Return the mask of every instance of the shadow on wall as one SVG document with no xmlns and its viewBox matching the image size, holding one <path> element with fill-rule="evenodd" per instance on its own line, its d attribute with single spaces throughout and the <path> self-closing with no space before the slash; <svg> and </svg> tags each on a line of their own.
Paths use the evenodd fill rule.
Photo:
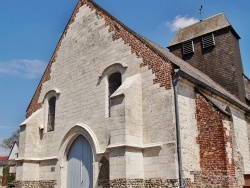
<svg viewBox="0 0 250 188">
<path fill-rule="evenodd" d="M 105 183 L 109 183 L 109 162 L 105 156 L 104 155 L 100 161 L 100 169 L 98 177 L 98 186 L 100 186 L 104 184 Z"/>
<path fill-rule="evenodd" d="M 155 157 L 159 156 L 161 149 L 162 148 L 158 147 L 153 149 L 151 148 L 147 149 L 143 151 L 143 157 Z"/>
</svg>

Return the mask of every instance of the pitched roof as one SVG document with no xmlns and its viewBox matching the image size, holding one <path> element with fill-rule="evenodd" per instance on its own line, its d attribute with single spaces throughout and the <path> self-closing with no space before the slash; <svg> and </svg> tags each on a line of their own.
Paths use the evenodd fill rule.
<svg viewBox="0 0 250 188">
<path fill-rule="evenodd" d="M 201 21 L 187 27 L 180 29 L 176 35 L 173 39 L 168 46 L 170 47 L 171 46 L 181 43 L 185 41 L 190 40 L 203 35 L 222 29 L 228 27 L 230 27 L 238 39 L 239 38 L 240 38 L 233 28 L 230 23 L 224 15 L 224 14 L 221 13 L 216 15 Z"/>
<path fill-rule="evenodd" d="M 0 161 L 4 161 L 8 160 L 8 156 L 0 156 Z"/>
<path fill-rule="evenodd" d="M 0 161 L 0 166 L 15 166 L 16 164 L 15 160 L 3 160 L 5 161 Z"/>
<path fill-rule="evenodd" d="M 215 82 L 209 77 L 208 76 L 180 58 L 176 56 L 172 53 L 168 51 L 164 48 L 144 37 L 135 32 L 129 28 L 97 4 L 93 2 L 91 3 L 93 3 L 100 9 L 105 12 L 108 16 L 110 16 L 120 24 L 128 31 L 132 34 L 138 39 L 145 44 L 157 54 L 161 56 L 164 59 L 171 62 L 177 66 L 180 67 L 180 71 L 182 72 L 182 76 L 195 83 L 199 86 L 207 89 L 227 100 L 231 102 L 233 104 L 243 109 L 249 113 L 250 113 L 250 107 L 238 99 L 223 88 Z M 223 23 L 225 27 L 227 24 L 231 25 L 223 14 L 219 14 L 215 16 L 208 19 L 206 20 L 210 19 L 209 23 L 210 22 L 214 20 L 218 22 L 217 24 L 220 23 L 220 27 L 218 25 L 217 28 L 223 28 Z"/>
<path fill-rule="evenodd" d="M 250 107 L 238 99 L 223 88 L 215 82 L 205 74 L 189 64 L 180 58 L 176 56 L 172 53 L 168 51 L 164 48 L 147 39 L 146 38 L 141 36 L 140 38 L 146 42 L 152 47 L 161 55 L 172 62 L 175 65 L 179 67 L 183 77 L 197 84 L 199 86 L 197 87 L 205 88 L 214 93 L 229 101 L 233 104 L 243 109 L 249 113 L 250 113 Z"/>
<path fill-rule="evenodd" d="M 18 150 L 18 142 L 16 141 L 15 140 L 14 144 L 13 144 L 8 157 L 8 160 L 12 160 L 13 159 L 9 159 L 12 153 L 15 146 L 16 146 Z M 15 154 L 14 153 L 14 155 L 15 155 Z"/>
</svg>

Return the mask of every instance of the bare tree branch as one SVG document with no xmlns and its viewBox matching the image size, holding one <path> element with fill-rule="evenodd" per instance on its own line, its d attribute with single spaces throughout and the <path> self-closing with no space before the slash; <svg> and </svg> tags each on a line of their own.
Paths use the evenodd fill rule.
<svg viewBox="0 0 250 188">
<path fill-rule="evenodd" d="M 7 149 L 11 149 L 15 141 L 16 142 L 17 142 L 18 145 L 19 141 L 20 130 L 18 129 L 17 131 L 13 132 L 11 136 L 9 138 L 3 139 L 2 144 L 1 142 L 1 147 Z"/>
</svg>

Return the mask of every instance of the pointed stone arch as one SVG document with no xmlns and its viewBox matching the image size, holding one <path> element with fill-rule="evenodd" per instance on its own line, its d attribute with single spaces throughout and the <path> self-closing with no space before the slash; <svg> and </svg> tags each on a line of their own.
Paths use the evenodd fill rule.
<svg viewBox="0 0 250 188">
<path fill-rule="evenodd" d="M 77 123 L 68 130 L 61 142 L 59 151 L 64 151 L 64 155 L 66 154 L 69 148 L 73 142 L 79 135 L 83 135 L 89 142 L 92 148 L 94 154 L 100 154 L 105 152 L 100 150 L 100 146 L 97 138 L 95 134 L 91 129 L 90 127 L 85 124 L 81 123 Z"/>
<path fill-rule="evenodd" d="M 83 136 L 87 139 L 91 147 L 92 152 L 93 156 L 93 164 L 97 165 L 99 164 L 94 161 L 98 161 L 99 154 L 101 154 L 105 153 L 105 151 L 101 151 L 99 143 L 97 138 L 95 134 L 91 128 L 85 124 L 81 123 L 76 123 L 76 124 L 70 127 L 66 133 L 61 141 L 58 153 L 58 157 L 60 162 L 61 176 L 60 185 L 58 185 L 62 188 L 66 188 L 67 165 L 67 155 L 69 151 L 71 146 L 78 136 L 82 135 Z M 96 167 L 93 166 L 94 170 L 95 171 Z M 95 175 L 94 178 L 95 179 Z"/>
</svg>

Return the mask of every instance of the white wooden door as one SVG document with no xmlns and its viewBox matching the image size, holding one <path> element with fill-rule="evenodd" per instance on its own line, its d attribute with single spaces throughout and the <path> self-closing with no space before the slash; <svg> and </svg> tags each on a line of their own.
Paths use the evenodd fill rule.
<svg viewBox="0 0 250 188">
<path fill-rule="evenodd" d="M 93 160 L 93 156 L 90 144 L 86 138 L 82 136 L 78 136 L 71 146 L 71 147 L 67 156 L 67 188 L 93 188 L 93 165 L 92 167 Z"/>
</svg>

